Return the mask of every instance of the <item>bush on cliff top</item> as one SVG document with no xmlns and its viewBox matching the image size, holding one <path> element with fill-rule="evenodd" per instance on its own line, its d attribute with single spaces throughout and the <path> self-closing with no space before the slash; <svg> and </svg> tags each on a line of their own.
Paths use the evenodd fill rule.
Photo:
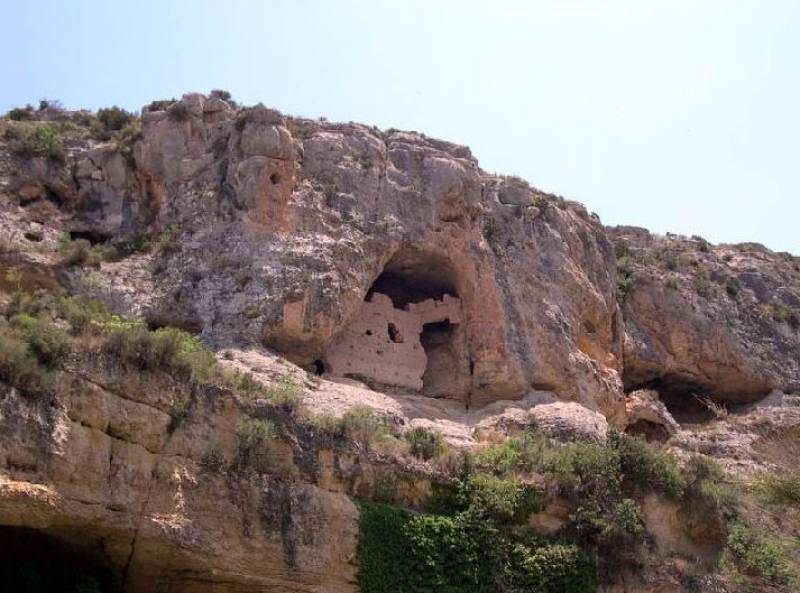
<svg viewBox="0 0 800 593">
<path fill-rule="evenodd" d="M 6 128 L 5 136 L 13 153 L 25 157 L 45 157 L 56 161 L 63 162 L 65 158 L 65 151 L 62 138 L 58 130 L 54 125 L 47 123 L 20 122 L 13 126 Z"/>
</svg>

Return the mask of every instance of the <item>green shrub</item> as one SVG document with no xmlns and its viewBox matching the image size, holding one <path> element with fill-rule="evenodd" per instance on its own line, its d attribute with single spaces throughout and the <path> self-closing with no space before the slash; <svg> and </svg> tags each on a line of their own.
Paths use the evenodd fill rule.
<svg viewBox="0 0 800 593">
<path fill-rule="evenodd" d="M 306 420 L 309 425 L 315 429 L 330 436 L 338 436 L 344 433 L 344 427 L 342 419 L 334 415 L 327 413 L 323 413 L 321 414 L 311 414 L 307 416 Z"/>
<path fill-rule="evenodd" d="M 486 240 L 491 244 L 493 244 L 497 236 L 497 224 L 495 218 L 489 214 L 484 221 L 483 228 L 483 234 Z"/>
<path fill-rule="evenodd" d="M 162 371 L 186 380 L 201 382 L 217 377 L 218 370 L 214 355 L 204 347 L 199 338 L 179 329 L 166 327 L 153 331 L 148 330 L 142 323 L 129 323 L 113 329 L 108 337 L 104 348 L 107 353 L 118 358 L 122 362 L 141 371 Z"/>
<path fill-rule="evenodd" d="M 514 522 L 523 523 L 531 513 L 543 510 L 544 506 L 544 498 L 541 492 L 530 485 L 521 483 L 515 479 L 504 479 L 488 474 L 476 474 L 468 478 L 463 487 L 462 498 L 467 501 L 471 511 L 482 517 L 489 518 L 496 523 L 501 524 Z"/>
<path fill-rule="evenodd" d="M 273 404 L 288 409 L 294 409 L 302 401 L 305 391 L 302 385 L 290 375 L 285 375 L 276 382 L 268 387 L 265 392 L 266 398 Z"/>
<path fill-rule="evenodd" d="M 105 305 L 98 301 L 84 295 L 64 298 L 59 304 L 61 313 L 68 321 L 74 333 L 80 333 L 89 327 L 93 321 L 98 321 L 106 319 L 109 315 Z"/>
<path fill-rule="evenodd" d="M 168 118 L 173 121 L 179 123 L 187 121 L 190 114 L 187 106 L 182 102 L 178 101 L 178 102 L 173 103 L 166 109 Z"/>
<path fill-rule="evenodd" d="M 112 132 L 121 130 L 134 119 L 134 115 L 123 109 L 113 105 L 112 107 L 99 109 L 96 115 L 98 120 L 102 125 L 105 132 L 109 134 Z"/>
<path fill-rule="evenodd" d="M 700 508 L 705 513 L 713 513 L 719 515 L 725 515 L 733 511 L 738 505 L 738 496 L 737 491 L 727 479 L 725 473 L 716 461 L 701 455 L 694 455 L 688 460 L 683 469 L 684 480 L 686 485 L 685 492 L 686 504 L 690 504 Z"/>
<path fill-rule="evenodd" d="M 788 554 L 784 546 L 767 532 L 750 527 L 740 522 L 736 522 L 731 527 L 727 542 L 727 546 L 738 568 L 747 575 L 763 578 L 766 581 L 778 584 L 787 583 L 793 575 L 788 563 Z"/>
<path fill-rule="evenodd" d="M 80 266 L 96 266 L 105 261 L 117 258 L 119 254 L 115 245 L 102 244 L 92 245 L 87 239 L 79 239 L 73 240 L 68 236 L 64 236 L 59 243 L 59 252 L 61 255 L 61 265 L 65 267 Z"/>
<path fill-rule="evenodd" d="M 53 384 L 53 377 L 49 370 L 41 365 L 37 357 L 31 350 L 27 342 L 7 326 L 0 326 L 0 378 L 24 392 L 33 395 L 39 395 L 48 392 Z"/>
<path fill-rule="evenodd" d="M 556 543 L 548 545 L 542 542 L 537 545 L 516 544 L 510 547 L 505 562 L 503 579 L 507 584 L 510 591 L 525 592 L 532 591 L 550 593 L 595 591 L 599 585 L 594 565 L 589 555 L 574 544 L 564 543 Z"/>
<path fill-rule="evenodd" d="M 162 231 L 162 232 L 154 243 L 154 251 L 159 254 L 164 255 L 168 255 L 179 250 L 178 235 L 176 228 L 172 224 Z"/>
<path fill-rule="evenodd" d="M 283 477 L 292 477 L 298 472 L 291 455 L 282 456 L 280 450 L 277 446 L 279 437 L 277 429 L 271 421 L 264 419 L 249 418 L 240 423 L 238 428 L 239 444 L 238 454 L 240 467 L 251 467 L 260 473 L 267 473 L 276 474 Z"/>
<path fill-rule="evenodd" d="M 13 316 L 23 314 L 35 317 L 56 319 L 61 318 L 69 322 L 71 329 L 73 333 L 80 333 L 94 322 L 100 323 L 107 320 L 109 316 L 107 309 L 102 303 L 85 295 L 70 296 L 41 289 L 31 293 L 20 291 L 15 292 L 7 308 L 7 315 Z"/>
<path fill-rule="evenodd" d="M 30 123 L 24 122 L 6 130 L 6 137 L 9 141 L 9 146 L 15 154 L 25 157 L 45 157 L 56 161 L 63 162 L 65 158 L 65 151 L 62 138 L 57 128 L 50 123 Z"/>
<path fill-rule="evenodd" d="M 167 429 L 170 434 L 176 431 L 184 422 L 189 417 L 191 405 L 191 398 L 178 396 L 175 399 L 170 410 L 170 422 Z"/>
<path fill-rule="evenodd" d="M 59 366 L 69 351 L 70 347 L 69 339 L 65 332 L 51 323 L 25 314 L 18 314 L 11 319 L 11 324 L 13 328 L 17 329 L 27 342 L 30 350 L 36 357 L 41 364 L 51 369 Z"/>
<path fill-rule="evenodd" d="M 528 432 L 506 439 L 502 444 L 488 446 L 473 456 L 472 461 L 477 469 L 484 472 L 490 472 L 500 476 L 505 476 L 518 472 L 531 472 L 536 470 L 541 466 L 547 451 L 552 447 L 546 436 L 539 434 L 532 434 Z"/>
<path fill-rule="evenodd" d="M 237 131 L 242 132 L 246 126 L 248 122 L 252 119 L 252 109 L 242 109 L 237 115 L 234 123 L 234 127 Z"/>
<path fill-rule="evenodd" d="M 781 505 L 792 505 L 800 507 L 800 470 L 795 470 L 780 474 L 765 473 L 757 477 L 755 481 L 756 488 L 762 496 L 774 504 Z"/>
<path fill-rule="evenodd" d="M 7 112 L 6 117 L 11 120 L 16 121 L 29 121 L 35 118 L 33 106 L 28 105 L 23 108 L 13 108 Z"/>
<path fill-rule="evenodd" d="M 448 593 L 486 593 L 499 590 L 515 593 L 534 591 L 545 593 L 587 593 L 596 589 L 596 571 L 590 557 L 573 544 L 546 541 L 533 535 L 529 530 L 500 530 L 492 522 L 469 513 L 461 513 L 455 516 L 417 515 L 398 508 L 376 504 L 360 504 L 360 535 L 356 552 L 359 566 L 357 581 L 361 593 L 426 593 L 434 591 Z"/>
<path fill-rule="evenodd" d="M 551 476 L 561 485 L 565 492 L 577 498 L 602 493 L 609 495 L 616 494 L 620 489 L 622 477 L 619 456 L 614 449 L 593 444 L 576 442 L 566 445 L 553 451 L 547 458 L 543 464 L 543 470 Z"/>
<path fill-rule="evenodd" d="M 247 448 L 262 444 L 276 437 L 277 433 L 273 423 L 265 419 L 257 419 L 251 418 L 246 420 L 239 426 L 238 433 L 240 439 L 240 443 Z"/>
<path fill-rule="evenodd" d="M 410 446 L 410 453 L 416 457 L 424 460 L 428 460 L 439 456 L 445 451 L 446 446 L 440 433 L 424 427 L 415 427 L 408 431 L 403 436 Z"/>
<path fill-rule="evenodd" d="M 221 89 L 214 89 L 209 92 L 209 97 L 214 98 L 218 98 L 225 101 L 235 108 L 237 105 L 236 101 L 233 99 L 232 95 L 229 91 Z"/>
<path fill-rule="evenodd" d="M 694 275 L 692 279 L 692 285 L 697 295 L 703 298 L 709 298 L 712 293 L 712 286 L 707 273 L 703 269 Z"/>
<path fill-rule="evenodd" d="M 653 445 L 638 437 L 619 432 L 612 431 L 608 437 L 608 446 L 618 453 L 622 476 L 626 481 L 642 489 L 653 490 L 663 492 L 672 498 L 677 499 L 683 495 L 686 486 L 684 477 L 674 455 L 666 451 L 657 451 Z"/>
<path fill-rule="evenodd" d="M 235 391 L 248 398 L 253 399 L 265 396 L 265 386 L 260 382 L 254 379 L 252 373 L 237 373 L 230 376 L 228 383 Z"/>
<path fill-rule="evenodd" d="M 213 442 L 206 450 L 203 454 L 200 461 L 200 465 L 203 470 L 207 472 L 214 473 L 221 471 L 227 463 L 227 461 L 221 447 L 218 443 Z"/>
<path fill-rule="evenodd" d="M 534 206 L 539 209 L 541 216 L 545 216 L 551 204 L 551 200 L 546 197 L 542 195 L 538 195 L 534 197 Z M 559 207 L 561 207 L 564 202 L 559 202 Z"/>
<path fill-rule="evenodd" d="M 341 421 L 343 430 L 346 436 L 357 442 L 368 445 L 375 439 L 378 434 L 387 431 L 387 426 L 386 419 L 378 414 L 375 410 L 367 406 L 359 404 L 348 410 L 342 417 Z"/>
<path fill-rule="evenodd" d="M 800 328 L 800 309 L 787 305 L 781 301 L 775 300 L 769 303 L 768 308 L 769 313 L 775 321 L 779 322 L 786 323 L 795 329 Z"/>
<path fill-rule="evenodd" d="M 731 298 L 736 299 L 738 295 L 740 288 L 740 284 L 736 278 L 731 277 L 726 279 L 725 284 L 725 290 L 727 295 Z"/>
<path fill-rule="evenodd" d="M 166 100 L 156 100 L 144 107 L 143 111 L 148 112 L 164 111 L 168 109 L 170 105 L 177 102 L 177 99 L 174 98 Z"/>
</svg>

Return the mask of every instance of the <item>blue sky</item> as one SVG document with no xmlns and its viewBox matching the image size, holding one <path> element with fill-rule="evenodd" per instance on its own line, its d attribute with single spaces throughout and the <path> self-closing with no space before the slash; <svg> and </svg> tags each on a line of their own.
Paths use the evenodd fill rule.
<svg viewBox="0 0 800 593">
<path fill-rule="evenodd" d="M 583 202 L 607 224 L 636 224 L 660 232 L 699 234 L 715 242 L 758 241 L 775 250 L 800 251 L 800 0 L 499 1 L 265 1 L 119 2 L 3 0 L 4 33 L 0 38 L 0 111 L 43 98 L 59 99 L 69 108 L 117 105 L 136 110 L 153 99 L 224 87 L 243 103 L 262 102 L 292 114 L 409 129 L 469 145 L 485 170 L 520 175 L 539 187 Z"/>
</svg>

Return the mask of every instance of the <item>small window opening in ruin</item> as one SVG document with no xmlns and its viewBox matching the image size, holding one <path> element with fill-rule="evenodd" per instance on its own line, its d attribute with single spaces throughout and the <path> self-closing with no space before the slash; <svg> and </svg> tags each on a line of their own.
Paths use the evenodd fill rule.
<svg viewBox="0 0 800 593">
<path fill-rule="evenodd" d="M 387 329 L 389 338 L 392 342 L 397 343 L 401 343 L 404 341 L 402 336 L 395 324 L 390 322 Z"/>
<path fill-rule="evenodd" d="M 274 185 L 276 185 L 280 183 L 280 176 L 276 173 L 272 173 L 269 178 L 271 183 Z"/>
<path fill-rule="evenodd" d="M 365 335 L 369 336 L 373 335 L 371 330 L 369 329 L 368 329 L 365 331 Z"/>
<path fill-rule="evenodd" d="M 441 321 L 424 324 L 420 336 L 420 342 L 427 358 L 427 362 L 423 377 L 423 393 L 434 396 L 445 394 L 452 389 L 455 382 L 453 371 L 458 368 L 458 353 L 453 343 L 453 336 L 457 326 L 451 323 L 449 319 Z"/>
</svg>

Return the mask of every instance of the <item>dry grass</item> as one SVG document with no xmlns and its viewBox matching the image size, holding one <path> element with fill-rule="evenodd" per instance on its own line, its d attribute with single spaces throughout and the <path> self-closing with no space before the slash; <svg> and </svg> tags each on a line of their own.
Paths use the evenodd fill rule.
<svg viewBox="0 0 800 593">
<path fill-rule="evenodd" d="M 796 470 L 800 456 L 800 425 L 786 429 L 770 430 L 754 443 L 753 447 L 761 461 L 771 464 L 790 471 Z"/>
<path fill-rule="evenodd" d="M 700 396 L 694 394 L 693 396 L 699 403 L 713 414 L 716 419 L 728 419 L 729 413 L 724 404 L 718 404 L 708 397 Z"/>
</svg>

